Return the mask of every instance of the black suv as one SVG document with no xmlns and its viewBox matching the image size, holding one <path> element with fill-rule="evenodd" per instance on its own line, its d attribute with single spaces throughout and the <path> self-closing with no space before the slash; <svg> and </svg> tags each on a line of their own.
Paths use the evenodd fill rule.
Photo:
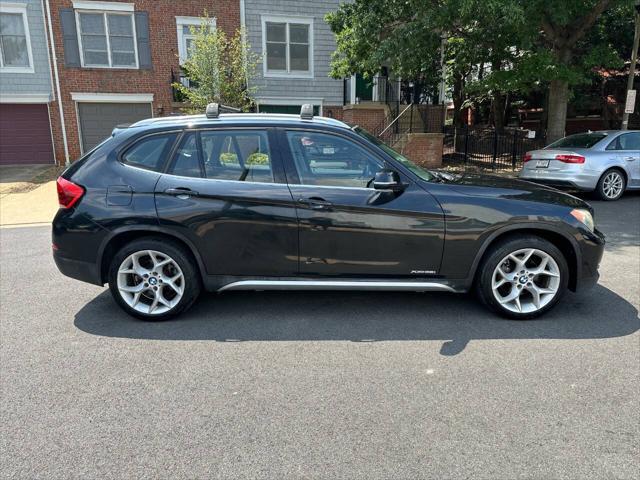
<svg viewBox="0 0 640 480">
<path fill-rule="evenodd" d="M 53 251 L 56 264 L 63 274 L 100 286 L 108 282 L 115 300 L 127 313 L 147 319 L 162 319 L 184 311 L 195 302 L 202 289 L 219 292 L 242 289 L 387 290 L 465 292 L 475 287 L 482 302 L 502 315 L 518 319 L 533 318 L 554 307 L 568 287 L 574 291 L 597 281 L 597 271 L 604 249 L 604 236 L 594 227 L 592 207 L 580 199 L 553 189 L 522 181 L 474 174 L 454 175 L 422 169 L 362 129 L 328 118 L 314 117 L 310 106 L 304 105 L 300 115 L 219 114 L 219 106 L 211 104 L 206 115 L 149 119 L 114 131 L 112 136 L 69 167 L 58 180 L 60 209 L 53 222 Z"/>
</svg>

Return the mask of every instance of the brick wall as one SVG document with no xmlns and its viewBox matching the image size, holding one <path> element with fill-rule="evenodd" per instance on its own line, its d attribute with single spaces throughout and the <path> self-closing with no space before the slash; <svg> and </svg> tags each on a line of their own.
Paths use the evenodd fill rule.
<svg viewBox="0 0 640 480">
<path fill-rule="evenodd" d="M 352 105 L 347 105 L 343 107 L 343 120 L 348 123 L 354 125 L 358 125 L 371 132 L 382 124 L 387 114 L 387 108 L 385 104 L 373 103 L 368 103 Z"/>
<path fill-rule="evenodd" d="M 323 105 L 323 116 L 336 119 L 336 120 L 344 121 L 343 109 L 343 105 L 337 106 L 327 106 Z"/>
<path fill-rule="evenodd" d="M 401 150 L 402 153 L 417 164 L 427 168 L 438 168 L 442 166 L 443 144 L 444 135 L 437 133 L 413 133 L 407 135 L 404 141 L 404 145 Z"/>
<path fill-rule="evenodd" d="M 239 0 L 131 0 L 122 3 L 135 3 L 135 11 L 147 11 L 149 16 L 150 43 L 152 59 L 152 68 L 148 70 L 79 68 L 65 68 L 61 25 L 59 15 L 59 8 L 73 8 L 73 0 L 51 0 L 51 9 L 56 55 L 59 69 L 61 92 L 69 149 L 70 159 L 74 160 L 80 156 L 80 144 L 75 104 L 71 98 L 71 92 L 94 93 L 130 93 L 154 95 L 153 108 L 154 116 L 168 115 L 173 109 L 172 103 L 171 74 L 179 69 L 176 16 L 203 16 L 205 10 L 211 18 L 215 16 L 217 27 L 232 35 L 240 26 Z M 51 107 L 55 149 L 58 162 L 64 162 L 61 124 L 58 113 L 58 105 L 54 102 Z"/>
</svg>

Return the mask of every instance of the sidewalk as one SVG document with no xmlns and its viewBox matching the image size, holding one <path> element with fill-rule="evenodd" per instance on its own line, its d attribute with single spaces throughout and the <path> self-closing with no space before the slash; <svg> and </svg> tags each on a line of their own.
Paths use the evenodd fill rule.
<svg viewBox="0 0 640 480">
<path fill-rule="evenodd" d="M 56 185 L 56 181 L 49 181 L 34 189 L 23 193 L 0 193 L 0 227 L 12 227 L 25 226 L 35 224 L 50 223 L 58 210 L 58 205 Z"/>
</svg>

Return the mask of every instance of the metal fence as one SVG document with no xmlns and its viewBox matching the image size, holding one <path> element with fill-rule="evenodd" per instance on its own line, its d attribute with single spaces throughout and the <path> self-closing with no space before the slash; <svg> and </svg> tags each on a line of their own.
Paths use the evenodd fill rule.
<svg viewBox="0 0 640 480">
<path fill-rule="evenodd" d="M 444 130 L 444 140 L 443 161 L 447 164 L 471 165 L 491 169 L 518 169 L 522 166 L 523 158 L 526 152 L 544 147 L 546 144 L 544 135 L 538 132 L 532 135 L 530 131 L 518 129 L 509 129 L 499 132 L 495 128 L 467 127 L 459 128 L 446 126 Z"/>
</svg>

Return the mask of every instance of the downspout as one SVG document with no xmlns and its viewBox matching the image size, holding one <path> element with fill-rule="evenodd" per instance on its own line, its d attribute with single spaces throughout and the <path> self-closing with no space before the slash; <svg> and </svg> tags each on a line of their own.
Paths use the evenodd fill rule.
<svg viewBox="0 0 640 480">
<path fill-rule="evenodd" d="M 51 103 L 55 89 L 52 71 L 51 55 L 49 53 L 49 43 L 46 32 L 47 32 L 47 24 L 46 20 L 44 0 L 41 0 L 41 7 L 43 26 L 43 32 L 45 32 L 45 41 L 48 52 L 47 61 L 49 76 L 50 92 L 51 92 L 49 101 L 47 103 L 47 112 L 49 120 L 49 126 L 54 160 L 54 164 L 58 165 L 55 144 L 54 131 L 52 123 L 52 118 Z"/>
<path fill-rule="evenodd" d="M 243 62 L 245 69 L 245 82 L 247 90 L 249 89 L 249 77 L 247 67 L 248 64 L 247 53 L 244 48 L 247 43 L 246 21 L 245 18 L 245 0 L 240 0 L 240 22 L 241 36 L 241 40 L 243 44 Z"/>
<path fill-rule="evenodd" d="M 65 156 L 65 166 L 69 166 L 70 164 L 68 144 L 62 101 L 56 53 L 53 31 L 50 6 L 49 0 L 44 0 L 46 5 L 46 11 L 49 34 L 50 51 L 53 61 L 53 66 L 56 88 L 56 94 L 58 103 L 60 120 L 60 124 L 62 132 L 63 141 Z"/>
</svg>

